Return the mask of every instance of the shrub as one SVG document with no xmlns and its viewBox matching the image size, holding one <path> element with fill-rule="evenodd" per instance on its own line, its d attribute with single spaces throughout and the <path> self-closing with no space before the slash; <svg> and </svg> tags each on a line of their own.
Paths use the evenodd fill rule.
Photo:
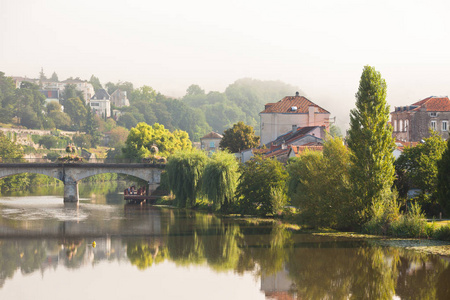
<svg viewBox="0 0 450 300">
<path fill-rule="evenodd" d="M 398 219 L 390 224 L 389 233 L 390 235 L 398 237 L 429 237 L 431 234 L 432 228 L 427 222 L 419 204 L 418 203 L 414 203 L 406 214 L 401 215 Z"/>
<path fill-rule="evenodd" d="M 450 225 L 446 226 L 444 226 L 434 231 L 433 237 L 439 240 L 441 240 L 450 241 Z"/>
</svg>

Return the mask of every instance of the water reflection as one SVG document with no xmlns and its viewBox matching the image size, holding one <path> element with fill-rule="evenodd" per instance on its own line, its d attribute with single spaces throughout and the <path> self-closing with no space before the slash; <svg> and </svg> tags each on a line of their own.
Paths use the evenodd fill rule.
<svg viewBox="0 0 450 300">
<path fill-rule="evenodd" d="M 402 249 L 373 246 L 364 241 L 310 235 L 292 231 L 282 224 L 269 222 L 251 223 L 188 211 L 142 206 L 98 206 L 92 205 L 79 206 L 79 212 L 87 216 L 82 221 L 70 220 L 40 220 L 26 221 L 12 217 L 3 206 L 0 223 L 3 227 L 11 229 L 14 234 L 8 234 L 4 230 L 0 239 L 0 288 L 19 271 L 23 274 L 42 273 L 44 278 L 47 270 L 63 268 L 78 270 L 107 261 L 112 263 L 127 262 L 140 272 L 151 270 L 164 263 L 171 262 L 182 268 L 194 266 L 233 276 L 250 274 L 260 281 L 260 289 L 267 298 L 284 299 L 376 299 L 449 299 L 450 267 L 448 261 L 437 256 L 420 254 Z M 19 239 L 14 235 L 30 230 L 30 226 L 45 233 L 44 237 L 32 239 Z M 91 246 L 95 239 L 96 247 Z"/>
</svg>

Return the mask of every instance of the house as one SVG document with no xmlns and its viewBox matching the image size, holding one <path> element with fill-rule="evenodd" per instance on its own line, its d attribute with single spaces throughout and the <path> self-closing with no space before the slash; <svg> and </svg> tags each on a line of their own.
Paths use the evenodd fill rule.
<svg viewBox="0 0 450 300">
<path fill-rule="evenodd" d="M 289 132 L 277 137 L 276 139 L 264 145 L 263 148 L 257 148 L 242 150 L 237 157 L 243 163 L 251 159 L 256 154 L 262 155 L 267 158 L 274 158 L 283 163 L 286 163 L 289 158 L 297 156 L 298 153 L 310 148 L 313 150 L 319 149 L 321 151 L 326 132 L 325 126 L 310 126 L 299 128 L 294 127 Z"/>
<path fill-rule="evenodd" d="M 110 117 L 111 115 L 111 111 L 110 96 L 106 90 L 104 89 L 100 89 L 95 92 L 94 96 L 90 99 L 90 106 L 92 110 L 92 111 L 101 117 Z"/>
<path fill-rule="evenodd" d="M 219 144 L 223 137 L 224 136 L 220 134 L 212 131 L 206 135 L 201 138 L 200 137 L 201 149 L 209 152 L 213 152 L 219 149 Z"/>
<path fill-rule="evenodd" d="M 280 136 L 289 132 L 294 128 L 318 126 L 324 126 L 327 131 L 329 128 L 330 113 L 326 110 L 304 97 L 297 92 L 295 96 L 288 96 L 275 103 L 267 103 L 264 110 L 260 114 L 260 122 L 261 144 L 262 145 L 266 144 Z"/>
<path fill-rule="evenodd" d="M 391 123 L 393 127 L 393 136 L 399 140 L 409 142 L 416 142 L 421 140 L 430 136 L 429 130 L 432 129 L 436 131 L 445 139 L 449 138 L 450 103 L 448 96 L 442 97 L 431 96 L 408 106 L 395 107 L 394 112 L 391 112 Z"/>
<path fill-rule="evenodd" d="M 117 107 L 121 107 L 128 106 L 130 105 L 129 101 L 127 97 L 127 92 L 119 89 L 116 89 L 110 96 L 111 104 L 112 104 Z"/>
<path fill-rule="evenodd" d="M 279 146 L 283 144 L 292 145 L 296 145 L 300 146 L 309 143 L 318 143 L 322 144 L 325 137 L 326 131 L 325 126 L 310 126 L 298 128 L 293 124 L 292 130 L 284 134 L 279 136 L 274 140 L 266 144 L 266 147 L 270 147 L 274 145 Z"/>
</svg>

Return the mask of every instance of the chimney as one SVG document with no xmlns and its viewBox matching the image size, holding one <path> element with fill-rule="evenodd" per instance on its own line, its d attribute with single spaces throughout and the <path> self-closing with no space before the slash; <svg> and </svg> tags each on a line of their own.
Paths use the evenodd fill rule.
<svg viewBox="0 0 450 300">
<path fill-rule="evenodd" d="M 293 133 L 297 131 L 297 125 L 292 125 L 292 131 Z"/>
<path fill-rule="evenodd" d="M 299 96 L 299 92 L 297 90 L 296 95 L 297 98 Z"/>
</svg>

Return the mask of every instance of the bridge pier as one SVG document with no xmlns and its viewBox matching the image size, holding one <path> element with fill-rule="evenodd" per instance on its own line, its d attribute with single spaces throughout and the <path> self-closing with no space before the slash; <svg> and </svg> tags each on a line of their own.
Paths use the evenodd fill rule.
<svg viewBox="0 0 450 300">
<path fill-rule="evenodd" d="M 78 203 L 79 199 L 79 195 L 78 184 L 76 181 L 70 180 L 71 181 L 64 182 L 64 202 L 73 203 Z"/>
</svg>

